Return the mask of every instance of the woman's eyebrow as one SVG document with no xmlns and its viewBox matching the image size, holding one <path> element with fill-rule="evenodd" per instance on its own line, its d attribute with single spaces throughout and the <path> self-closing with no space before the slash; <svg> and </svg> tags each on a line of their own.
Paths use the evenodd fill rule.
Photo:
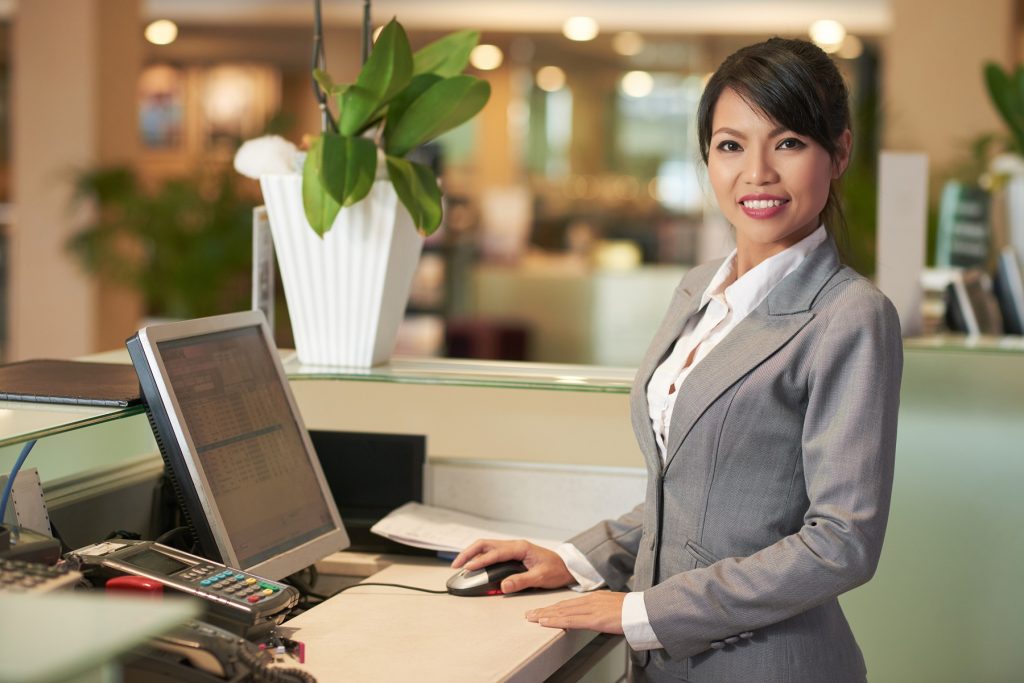
<svg viewBox="0 0 1024 683">
<path fill-rule="evenodd" d="M 727 127 L 724 127 L 717 129 L 712 133 L 712 137 L 721 134 L 729 135 L 735 137 L 744 138 L 748 137 L 745 134 L 735 129 Z M 788 127 L 781 125 L 776 127 L 769 132 L 767 137 L 771 138 L 776 137 L 782 134 L 793 132 Z"/>
<path fill-rule="evenodd" d="M 723 127 L 716 130 L 712 133 L 712 137 L 721 134 L 726 134 L 735 137 L 745 138 L 746 136 L 741 132 L 731 128 Z"/>
</svg>

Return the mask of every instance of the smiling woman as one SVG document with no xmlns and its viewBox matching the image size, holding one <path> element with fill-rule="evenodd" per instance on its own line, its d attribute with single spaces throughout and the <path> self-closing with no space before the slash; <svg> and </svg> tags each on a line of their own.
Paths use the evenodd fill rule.
<svg viewBox="0 0 1024 683">
<path fill-rule="evenodd" d="M 613 589 L 530 611 L 525 617 L 546 627 L 587 629 L 623 634 L 633 651 L 631 681 L 865 681 L 865 663 L 836 597 L 871 578 L 878 561 L 889 511 L 903 347 L 895 308 L 870 282 L 842 263 L 829 230 L 843 224 L 833 186 L 848 165 L 851 140 L 846 88 L 834 64 L 822 50 L 804 41 L 774 39 L 742 49 L 727 59 L 711 79 L 699 105 L 699 142 L 720 207 L 735 229 L 737 248 L 725 260 L 692 269 L 684 278 L 637 373 L 631 397 L 631 420 L 649 472 L 646 501 L 620 518 L 600 523 L 552 551 L 521 541 L 476 541 L 456 558 L 454 566 L 476 569 L 498 561 L 520 559 L 528 570 L 503 581 L 503 591 L 571 585 L 587 591 L 606 586 Z"/>
</svg>

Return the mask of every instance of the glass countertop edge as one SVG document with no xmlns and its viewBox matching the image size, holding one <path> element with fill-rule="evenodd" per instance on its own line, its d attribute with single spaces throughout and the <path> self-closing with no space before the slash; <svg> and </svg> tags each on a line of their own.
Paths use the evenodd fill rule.
<svg viewBox="0 0 1024 683">
<path fill-rule="evenodd" d="M 502 361 L 481 361 L 450 359 L 392 358 L 388 364 L 366 369 L 302 365 L 293 356 L 285 355 L 283 359 L 286 373 L 290 380 L 334 380 L 455 386 L 610 393 L 629 393 L 636 369 L 578 365 L 567 365 Z"/>
<path fill-rule="evenodd" d="M 49 426 L 12 435 L 0 437 L 0 448 L 19 445 L 29 441 L 65 433 L 86 427 L 105 423 L 145 413 L 145 407 L 139 404 L 123 408 L 114 408 L 104 412 L 53 424 Z M 1 401 L 0 406 L 4 407 L 15 405 L 20 409 L 34 406 L 38 407 L 45 404 L 23 403 L 7 401 Z M 66 406 L 72 410 L 75 406 Z"/>
<path fill-rule="evenodd" d="M 1024 336 L 1008 335 L 1001 336 L 987 335 L 943 334 L 925 337 L 908 337 L 904 339 L 904 350 L 923 351 L 936 351 L 960 353 L 969 353 L 988 352 L 1000 354 L 1019 354 L 1024 353 Z"/>
</svg>

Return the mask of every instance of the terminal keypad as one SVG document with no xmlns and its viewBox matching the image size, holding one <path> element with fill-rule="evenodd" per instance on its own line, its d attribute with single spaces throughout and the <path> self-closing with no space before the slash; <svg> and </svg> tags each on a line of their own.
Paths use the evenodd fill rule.
<svg viewBox="0 0 1024 683">
<path fill-rule="evenodd" d="M 243 572 L 235 571 L 218 566 L 206 564 L 197 564 L 182 572 L 178 576 L 200 588 L 228 598 L 232 598 L 254 604 L 281 591 L 281 585 L 254 577 Z"/>
</svg>

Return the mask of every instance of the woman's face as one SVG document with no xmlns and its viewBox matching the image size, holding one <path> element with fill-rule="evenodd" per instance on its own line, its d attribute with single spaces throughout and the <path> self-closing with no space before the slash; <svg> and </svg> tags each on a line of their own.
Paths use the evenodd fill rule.
<svg viewBox="0 0 1024 683">
<path fill-rule="evenodd" d="M 848 130 L 841 134 L 835 163 L 824 148 L 812 139 L 787 129 L 750 106 L 733 90 L 726 88 L 719 97 L 714 109 L 708 163 L 709 177 L 721 210 L 736 232 L 737 249 L 745 263 L 746 269 L 800 241 L 818 227 L 820 215 L 827 201 L 831 180 L 842 175 L 848 161 L 851 137 Z"/>
</svg>

